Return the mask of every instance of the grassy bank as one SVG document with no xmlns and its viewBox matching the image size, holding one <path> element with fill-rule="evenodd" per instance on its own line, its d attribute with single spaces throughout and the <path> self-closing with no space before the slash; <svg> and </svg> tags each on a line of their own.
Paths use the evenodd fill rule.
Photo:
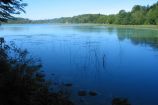
<svg viewBox="0 0 158 105">
<path fill-rule="evenodd" d="M 78 25 L 86 25 L 84 26 L 88 25 L 87 26 L 91 25 L 98 26 L 104 26 L 118 28 L 129 28 L 142 29 L 147 29 L 158 30 L 158 25 L 125 25 L 111 24 L 99 24 L 89 23 L 81 24 L 83 23 L 79 24 L 75 24 Z M 70 23 L 70 25 L 71 25 L 71 24 Z"/>
<path fill-rule="evenodd" d="M 158 30 L 158 25 L 124 25 L 110 24 L 97 24 L 91 23 L 87 23 L 81 24 L 83 23 L 79 24 L 81 23 L 77 24 L 74 25 L 83 25 L 87 26 L 91 25 L 98 26 L 104 26 L 118 28 L 130 28 L 141 29 L 145 29 Z M 68 23 L 67 25 L 69 25 Z M 70 23 L 70 25 L 71 25 L 71 24 Z M 72 25 L 73 25 L 73 24 L 72 23 Z"/>
<path fill-rule="evenodd" d="M 158 30 L 158 25 L 121 25 L 109 24 L 104 25 L 110 27 L 123 28 L 129 28 L 142 29 L 147 29 Z"/>
<path fill-rule="evenodd" d="M 78 25 L 91 26 L 89 25 L 98 26 L 105 26 L 109 27 L 122 28 L 130 28 L 141 29 L 145 29 L 158 30 L 158 25 L 124 25 L 110 24 L 102 24 L 88 23 L 75 23 L 77 24 L 73 23 L 67 23 L 69 24 L 65 23 L 17 23 L 20 24 L 48 24 L 63 25 Z M 14 25 L 15 24 L 7 23 L 8 24 Z M 5 25 L 7 24 L 3 24 L 1 25 Z"/>
</svg>

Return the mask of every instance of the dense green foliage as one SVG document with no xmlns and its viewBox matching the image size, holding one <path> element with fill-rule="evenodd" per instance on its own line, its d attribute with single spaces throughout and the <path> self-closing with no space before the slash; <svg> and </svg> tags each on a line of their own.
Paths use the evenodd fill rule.
<svg viewBox="0 0 158 105">
<path fill-rule="evenodd" d="M 124 10 L 120 10 L 118 14 L 113 15 L 109 15 L 93 14 L 88 14 L 82 15 L 66 18 L 64 18 L 54 19 L 53 22 L 60 23 L 95 23 L 110 24 L 114 24 L 129 25 L 127 24 L 131 25 L 136 24 L 134 25 L 150 24 L 154 25 L 158 25 L 158 3 L 153 4 L 155 5 L 149 6 L 144 6 L 136 5 L 132 8 L 131 12 L 127 12 Z"/>
<path fill-rule="evenodd" d="M 32 22 L 34 23 L 94 23 L 109 24 L 113 24 L 130 25 L 141 25 L 145 24 L 152 25 L 158 25 L 158 2 L 150 6 L 144 6 L 136 5 L 132 8 L 131 12 L 127 12 L 124 10 L 120 10 L 118 14 L 109 15 L 97 14 L 87 14 L 71 17 L 65 17 L 53 19 L 47 20 L 42 20 Z"/>
<path fill-rule="evenodd" d="M 0 0 L 0 22 L 6 22 L 8 20 L 13 18 L 13 16 L 11 15 L 16 14 L 20 14 L 21 12 L 25 12 L 23 8 L 28 4 L 24 3 L 23 4 L 23 0 Z"/>
<path fill-rule="evenodd" d="M 5 44 L 4 38 L 0 38 L 0 104 L 3 105 L 73 105 L 68 99 L 62 92 L 58 92 L 54 93 L 55 92 L 50 91 L 51 86 L 49 82 L 50 81 L 45 80 L 44 75 L 41 71 L 40 69 L 41 67 L 41 63 L 37 60 L 33 58 L 28 56 L 28 54 L 27 50 L 23 50 L 19 48 L 16 47 L 14 43 L 12 43 L 9 45 Z"/>
<path fill-rule="evenodd" d="M 7 24 L 26 24 L 29 23 L 27 24 L 32 23 L 32 21 L 28 19 L 22 18 L 12 18 L 14 19 L 9 19 L 7 22 Z"/>
<path fill-rule="evenodd" d="M 80 15 L 72 17 L 65 17 L 52 19 L 44 20 L 38 20 L 34 21 L 26 19 L 18 18 L 13 20 L 9 20 L 8 24 L 9 23 L 90 23 L 107 24 L 112 24 L 129 25 L 158 25 L 158 2 L 150 6 L 145 6 L 135 5 L 130 12 L 126 12 L 125 10 L 120 10 L 118 14 L 105 15 L 101 14 L 88 14 Z"/>
</svg>

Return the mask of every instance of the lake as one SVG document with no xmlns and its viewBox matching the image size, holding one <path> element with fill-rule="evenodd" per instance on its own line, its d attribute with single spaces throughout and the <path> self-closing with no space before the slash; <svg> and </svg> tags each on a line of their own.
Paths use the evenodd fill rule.
<svg viewBox="0 0 158 105">
<path fill-rule="evenodd" d="M 5 38 L 6 42 L 13 41 L 20 47 L 28 49 L 31 55 L 41 59 L 43 65 L 43 69 L 46 73 L 46 77 L 53 80 L 55 84 L 64 83 L 72 83 L 73 85 L 71 90 L 72 94 L 72 100 L 79 105 L 110 105 L 112 98 L 119 97 L 128 98 L 129 102 L 133 105 L 158 105 L 158 99 L 157 101 L 158 93 L 158 30 L 142 29 L 111 27 L 113 26 L 93 25 L 73 25 L 33 24 L 26 24 L 24 25 L 4 25 L 0 26 L 0 36 Z M 77 90 L 95 91 L 99 94 L 95 97 L 90 96 L 82 97 L 77 96 Z"/>
</svg>

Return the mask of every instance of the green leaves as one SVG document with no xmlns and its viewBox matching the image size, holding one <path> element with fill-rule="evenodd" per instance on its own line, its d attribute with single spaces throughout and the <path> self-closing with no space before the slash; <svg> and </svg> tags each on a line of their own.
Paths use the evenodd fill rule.
<svg viewBox="0 0 158 105">
<path fill-rule="evenodd" d="M 73 17 L 61 18 L 49 20 L 38 21 L 39 23 L 42 22 L 63 23 L 97 23 L 108 24 L 112 24 L 129 25 L 137 25 L 150 24 L 154 25 L 158 24 L 158 3 L 156 3 L 150 6 L 144 6 L 136 5 L 132 8 L 131 12 L 128 12 L 124 10 L 120 10 L 118 14 L 109 15 L 95 14 L 87 14 L 75 16 Z"/>
</svg>

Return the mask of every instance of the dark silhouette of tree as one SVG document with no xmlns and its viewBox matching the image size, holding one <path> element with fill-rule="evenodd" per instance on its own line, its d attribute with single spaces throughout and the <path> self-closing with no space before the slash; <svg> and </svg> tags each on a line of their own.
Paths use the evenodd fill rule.
<svg viewBox="0 0 158 105">
<path fill-rule="evenodd" d="M 0 0 L 0 22 L 5 22 L 9 19 L 12 19 L 14 17 L 11 15 L 16 14 L 20 14 L 21 12 L 25 12 L 24 9 L 24 7 L 28 4 L 24 3 L 23 4 L 23 0 Z"/>
</svg>

